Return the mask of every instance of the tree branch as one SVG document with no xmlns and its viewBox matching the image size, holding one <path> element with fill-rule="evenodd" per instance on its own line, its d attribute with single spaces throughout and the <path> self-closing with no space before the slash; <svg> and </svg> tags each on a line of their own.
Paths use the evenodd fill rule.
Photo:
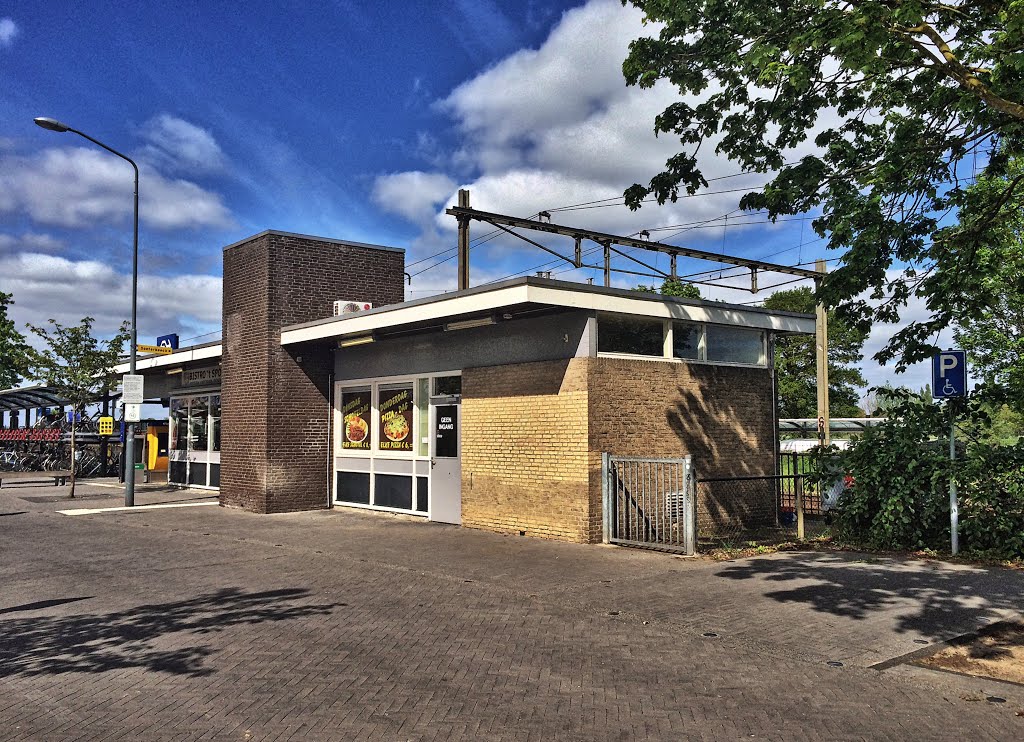
<svg viewBox="0 0 1024 742">
<path fill-rule="evenodd" d="M 907 39 L 930 60 L 932 66 L 942 70 L 969 92 L 996 109 L 1014 118 L 1024 121 L 1024 104 L 1008 100 L 998 95 L 969 68 L 961 62 L 942 36 L 929 23 L 922 23 L 915 26 L 907 27 L 894 26 L 891 30 Z M 914 36 L 919 34 L 925 36 L 930 40 L 946 63 L 935 64 L 940 61 L 922 44 Z"/>
</svg>

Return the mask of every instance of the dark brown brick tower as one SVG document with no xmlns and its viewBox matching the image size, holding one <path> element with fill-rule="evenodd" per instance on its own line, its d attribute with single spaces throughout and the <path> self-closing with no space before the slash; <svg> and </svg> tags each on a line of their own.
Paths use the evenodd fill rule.
<svg viewBox="0 0 1024 742">
<path fill-rule="evenodd" d="M 280 327 L 332 316 L 334 300 L 347 299 L 373 302 L 374 307 L 403 301 L 404 250 L 271 231 L 267 231 L 224 248 L 223 280 L 222 433 L 220 503 L 262 513 L 324 508 L 328 506 L 329 467 L 330 377 L 333 366 L 333 349 L 324 345 L 284 349 L 280 344 Z"/>
</svg>

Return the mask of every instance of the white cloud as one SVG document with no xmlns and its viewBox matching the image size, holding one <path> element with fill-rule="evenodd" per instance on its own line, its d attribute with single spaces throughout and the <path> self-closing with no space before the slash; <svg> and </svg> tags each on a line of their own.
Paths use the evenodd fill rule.
<svg viewBox="0 0 1024 742">
<path fill-rule="evenodd" d="M 462 84 L 436 105 L 450 116 L 461 136 L 461 148 L 449 159 L 449 168 L 461 173 L 475 208 L 525 216 L 571 204 L 619 198 L 629 185 L 650 179 L 681 146 L 674 136 L 657 137 L 653 130 L 655 116 L 678 97 L 678 91 L 665 81 L 649 89 L 627 87 L 620 69 L 631 39 L 657 32 L 657 26 L 644 25 L 642 12 L 613 0 L 592 0 L 584 6 L 566 12 L 539 49 L 520 50 Z M 553 221 L 621 234 L 711 218 L 735 210 L 741 192 L 703 194 L 661 207 L 651 204 L 634 213 L 621 206 L 562 212 Z M 714 155 L 712 141 L 701 164 L 707 178 L 736 175 L 736 165 Z M 755 188 L 765 181 L 764 175 L 754 174 L 731 179 L 707 191 Z M 455 220 L 439 212 L 434 226 L 447 231 L 455 229 Z M 444 207 L 456 200 L 453 192 Z"/>
<path fill-rule="evenodd" d="M 48 149 L 30 158 L 12 157 L 0 158 L 0 212 L 23 210 L 38 223 L 74 228 L 86 227 L 102 221 L 122 221 L 131 217 L 132 209 L 133 177 L 128 164 L 104 153 L 84 148 Z M 186 180 L 166 178 L 152 168 L 142 167 L 140 174 L 140 217 L 146 225 L 160 229 L 170 229 L 232 226 L 233 220 L 220 195 Z"/>
<path fill-rule="evenodd" d="M 49 234 L 26 232 L 17 237 L 13 235 L 0 233 L 0 254 L 5 252 L 28 251 L 57 252 L 65 249 L 65 242 Z"/>
<path fill-rule="evenodd" d="M 385 211 L 397 214 L 414 223 L 427 223 L 433 218 L 436 206 L 446 200 L 455 188 L 455 182 L 442 173 L 426 173 L 419 170 L 377 176 L 372 191 L 372 199 Z"/>
<path fill-rule="evenodd" d="M 903 373 L 897 374 L 893 365 L 882 366 L 872 357 L 885 346 L 896 332 L 914 322 L 925 322 L 931 318 L 931 313 L 926 306 L 924 299 L 911 295 L 906 306 L 900 308 L 900 322 L 893 324 L 875 323 L 864 345 L 863 372 L 869 387 L 881 386 L 887 383 L 897 387 L 904 386 L 916 391 L 931 382 L 931 370 L 929 361 L 919 362 L 908 367 Z M 946 329 L 939 333 L 934 342 L 940 346 L 952 342 L 952 329 Z M 890 280 L 894 280 L 901 272 L 891 269 L 887 274 Z M 867 299 L 871 305 L 881 304 L 880 300 Z"/>
<path fill-rule="evenodd" d="M 189 122 L 166 113 L 153 117 L 144 126 L 141 133 L 147 143 L 140 157 L 167 171 L 199 174 L 212 173 L 222 171 L 226 166 L 226 158 L 220 146 L 209 131 Z"/>
<path fill-rule="evenodd" d="M 648 181 L 681 146 L 673 135 L 654 136 L 654 117 L 679 98 L 678 90 L 664 80 L 649 90 L 626 86 L 620 69 L 631 39 L 659 33 L 656 25 L 643 25 L 642 13 L 615 0 L 592 0 L 583 6 L 566 12 L 539 49 L 518 51 L 455 88 L 437 107 L 451 117 L 462 145 L 447 162 L 447 174 L 470 190 L 473 208 L 525 217 L 557 207 L 619 197 L 631 183 Z M 735 192 L 701 195 L 661 207 L 649 203 L 635 213 L 623 207 L 601 207 L 551 213 L 554 222 L 620 234 L 712 219 L 735 209 L 742 192 L 758 188 L 769 177 L 758 173 L 736 176 L 738 165 L 715 154 L 715 140 L 702 147 L 700 165 L 706 178 L 722 178 L 705 190 Z M 573 269 L 523 242 L 503 237 L 475 247 L 471 255 L 471 284 L 476 285 L 549 262 L 556 278 L 584 281 L 596 272 Z M 915 299 L 903 312 L 903 322 L 895 326 L 878 325 L 865 344 L 863 370 L 871 386 L 889 382 L 918 388 L 928 381 L 927 365 L 919 364 L 900 375 L 870 358 L 905 323 L 927 316 L 923 303 Z M 456 221 L 442 212 L 457 200 L 453 185 L 431 225 L 425 225 L 421 239 L 413 242 L 411 260 L 451 247 Z M 753 257 L 767 252 L 764 238 L 783 228 L 763 224 L 742 226 L 730 222 L 722 246 L 726 254 Z M 412 296 L 454 288 L 455 260 L 420 275 L 415 273 L 449 254 L 413 267 Z M 750 279 L 747 273 L 720 282 L 735 288 L 699 286 L 704 297 L 734 303 L 752 302 L 766 296 L 749 294 Z M 613 274 L 616 287 L 658 282 L 655 278 Z M 790 280 L 793 276 L 763 272 L 758 276 L 761 287 Z M 803 258 L 820 254 L 819 240 L 809 232 Z M 680 274 L 710 268 L 712 264 L 681 261 Z M 553 235 L 530 235 L 549 246 L 568 251 Z M 383 176 L 395 184 L 420 176 L 416 171 Z M 838 123 L 835 111 L 824 111 L 817 129 Z M 474 223 L 471 233 L 474 239 L 492 230 L 488 225 Z M 640 256 L 666 270 L 668 261 L 654 256 Z M 807 154 L 814 146 L 810 141 L 801 144 L 793 156 Z M 446 171 L 443 157 L 431 160 L 437 171 Z M 682 245 L 697 232 L 669 240 Z M 736 221 L 758 221 L 758 217 L 738 215 Z M 418 215 L 429 198 L 413 207 Z M 723 265 L 726 276 L 738 270 Z M 667 239 L 672 230 L 654 234 Z"/>
<path fill-rule="evenodd" d="M 4 17 L 0 19 L 0 48 L 7 48 L 13 45 L 14 40 L 20 35 L 20 29 L 13 19 L 9 17 Z"/>
<path fill-rule="evenodd" d="M 441 105 L 455 117 L 464 132 L 484 138 L 494 146 L 515 146 L 528 133 L 576 123 L 589 117 L 606 106 L 610 100 L 626 94 L 620 66 L 629 42 L 641 27 L 642 14 L 638 10 L 623 7 L 612 0 L 601 0 L 567 12 L 542 46 L 536 50 L 522 50 L 506 58 L 490 69 L 457 87 Z"/>
<path fill-rule="evenodd" d="M 23 252 L 8 256 L 0 255 L 0 289 L 14 294 L 15 303 L 9 312 L 19 330 L 24 332 L 25 323 L 41 324 L 52 318 L 63 324 L 77 323 L 84 315 L 96 318 L 95 330 L 98 335 L 112 335 L 123 320 L 129 319 L 131 302 L 131 275 L 117 272 L 110 265 L 90 260 L 77 261 L 41 253 Z M 221 278 L 209 275 L 183 275 L 167 277 L 142 274 L 139 278 L 138 315 L 140 343 L 146 338 L 176 330 L 198 333 L 220 328 L 221 319 Z"/>
</svg>

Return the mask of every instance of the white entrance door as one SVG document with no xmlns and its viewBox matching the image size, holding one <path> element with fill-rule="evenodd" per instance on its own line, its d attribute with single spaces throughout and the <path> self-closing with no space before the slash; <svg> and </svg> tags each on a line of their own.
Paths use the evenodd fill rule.
<svg viewBox="0 0 1024 742">
<path fill-rule="evenodd" d="M 461 525 L 461 461 L 460 406 L 456 404 L 431 404 L 431 447 L 430 497 L 429 516 L 430 520 Z"/>
</svg>

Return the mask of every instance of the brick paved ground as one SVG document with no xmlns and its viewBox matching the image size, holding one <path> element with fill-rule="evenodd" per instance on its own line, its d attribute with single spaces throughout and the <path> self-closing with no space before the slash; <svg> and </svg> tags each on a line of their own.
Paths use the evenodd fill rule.
<svg viewBox="0 0 1024 742">
<path fill-rule="evenodd" d="M 1024 688 L 899 666 L 881 672 L 872 666 L 990 621 L 1024 610 L 1024 574 L 850 555 L 791 554 L 717 564 L 625 549 L 542 542 L 347 510 L 262 516 L 210 506 L 68 517 L 53 512 L 67 503 L 26 501 L 56 495 L 55 489 L 27 487 L 0 489 L 0 739 L 406 740 L 857 739 L 1024 739 Z M 83 487 L 76 508 L 119 504 L 117 491 Z M 198 496 L 153 491 L 139 494 L 140 503 Z M 989 694 L 1008 699 L 1003 705 L 985 701 Z"/>
</svg>

